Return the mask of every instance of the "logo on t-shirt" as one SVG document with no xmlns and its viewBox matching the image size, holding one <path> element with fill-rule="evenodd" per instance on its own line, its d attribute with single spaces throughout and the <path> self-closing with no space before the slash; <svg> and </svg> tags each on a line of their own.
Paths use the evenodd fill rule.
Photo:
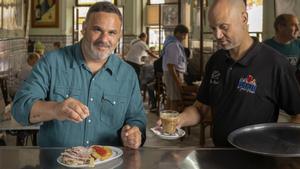
<svg viewBox="0 0 300 169">
<path fill-rule="evenodd" d="M 237 88 L 238 89 L 241 91 L 249 92 L 250 93 L 254 94 L 256 90 L 257 87 L 256 82 L 256 81 L 252 75 L 249 75 L 245 78 L 240 78 Z"/>
<path fill-rule="evenodd" d="M 299 57 L 298 57 L 294 55 L 291 55 L 287 57 L 287 58 L 291 65 L 296 66 L 298 61 Z"/>
<path fill-rule="evenodd" d="M 217 70 L 214 70 L 211 75 L 210 82 L 210 84 L 219 84 L 220 78 L 221 73 Z"/>
</svg>

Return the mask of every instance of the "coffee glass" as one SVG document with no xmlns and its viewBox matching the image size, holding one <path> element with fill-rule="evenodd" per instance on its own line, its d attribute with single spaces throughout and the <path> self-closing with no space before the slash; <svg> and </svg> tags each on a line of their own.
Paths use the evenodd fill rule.
<svg viewBox="0 0 300 169">
<path fill-rule="evenodd" d="M 160 112 L 160 117 L 162 124 L 163 133 L 170 134 L 174 134 L 176 132 L 176 128 L 178 121 L 179 112 L 172 110 L 164 110 Z"/>
</svg>

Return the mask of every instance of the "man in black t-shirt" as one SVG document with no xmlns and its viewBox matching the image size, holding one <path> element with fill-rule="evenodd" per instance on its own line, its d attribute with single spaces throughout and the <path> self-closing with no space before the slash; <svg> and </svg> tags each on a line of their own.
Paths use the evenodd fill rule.
<svg viewBox="0 0 300 169">
<path fill-rule="evenodd" d="M 213 138 L 214 144 L 218 147 L 230 146 L 226 139 L 229 133 L 238 128 L 254 124 L 270 122 L 276 122 L 279 114 L 279 109 L 285 110 L 288 114 L 292 115 L 292 122 L 300 122 L 300 95 L 299 86 L 296 82 L 295 74 L 295 70 L 282 55 L 266 45 L 258 42 L 251 38 L 248 33 L 247 26 L 248 17 L 245 4 L 240 0 L 215 0 L 210 8 L 208 17 L 210 26 L 220 49 L 210 59 L 207 64 L 204 78 L 198 92 L 197 100 L 194 105 L 187 108 L 180 114 L 179 118 L 178 127 L 196 125 L 207 113 L 211 111 L 213 116 Z"/>
</svg>

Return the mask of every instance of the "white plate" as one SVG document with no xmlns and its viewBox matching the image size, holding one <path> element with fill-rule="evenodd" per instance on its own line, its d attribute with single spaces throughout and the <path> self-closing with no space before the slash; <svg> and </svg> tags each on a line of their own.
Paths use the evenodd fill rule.
<svg viewBox="0 0 300 169">
<path fill-rule="evenodd" d="M 119 148 L 110 146 L 106 146 L 109 147 L 112 151 L 112 155 L 111 157 L 107 159 L 102 161 L 98 159 L 96 160 L 95 161 L 95 166 L 101 164 L 106 163 L 113 160 L 118 158 L 119 157 L 123 155 L 123 151 Z M 57 162 L 62 165 L 67 167 L 74 168 L 78 168 L 91 167 L 87 164 L 81 165 L 69 165 L 62 162 L 62 158 L 60 155 L 57 159 Z"/>
<path fill-rule="evenodd" d="M 176 133 L 172 135 L 168 134 L 162 132 L 162 127 L 154 127 L 150 129 L 153 133 L 162 139 L 170 140 L 174 140 L 182 137 L 185 135 L 185 131 L 183 129 L 177 128 Z"/>
</svg>

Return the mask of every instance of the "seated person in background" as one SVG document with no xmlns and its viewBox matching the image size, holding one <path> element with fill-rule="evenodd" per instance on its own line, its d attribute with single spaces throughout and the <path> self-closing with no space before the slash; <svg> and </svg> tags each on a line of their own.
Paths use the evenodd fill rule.
<svg viewBox="0 0 300 169">
<path fill-rule="evenodd" d="M 187 57 L 188 62 L 187 65 L 187 71 L 185 75 L 184 74 L 184 79 L 187 85 L 193 85 L 193 82 L 202 80 L 201 79 L 200 68 L 200 59 L 199 55 L 192 55 L 194 56 L 190 57 L 190 50 L 187 48 L 185 48 L 185 53 Z"/>
<path fill-rule="evenodd" d="M 296 16 L 291 14 L 282 14 L 278 16 L 277 16 L 274 23 L 275 32 L 275 36 L 272 38 L 265 41 L 264 42 L 264 43 L 269 45 L 282 54 L 286 56 L 290 63 L 294 66 L 300 66 L 296 64 L 298 63 L 299 65 L 300 51 L 300 40 L 298 39 L 297 39 L 299 35 L 299 22 Z"/>
<path fill-rule="evenodd" d="M 262 43 L 253 40 L 249 35 L 247 27 L 248 17 L 246 10 L 246 5 L 240 0 L 214 0 L 209 9 L 208 16 L 209 25 L 217 42 L 221 49 L 212 55 L 207 63 L 204 78 L 199 89 L 196 102 L 191 106 L 186 108 L 179 116 L 178 127 L 191 126 L 195 125 L 207 116 L 207 112 L 212 112 L 212 135 L 215 146 L 220 147 L 232 146 L 227 142 L 227 136 L 234 130 L 249 125 L 272 122 L 277 122 L 280 108 L 284 109 L 288 114 L 292 116 L 291 122 L 295 122 L 300 123 L 300 93 L 299 86 L 294 75 L 294 69 L 283 56 L 270 47 Z M 158 124 L 162 123 L 158 120 Z"/>
<path fill-rule="evenodd" d="M 38 53 L 41 57 L 44 56 L 45 48 L 45 46 L 42 42 L 38 41 L 36 43 L 35 41 L 34 48 L 34 52 Z"/>
<path fill-rule="evenodd" d="M 38 135 L 38 145 L 42 147 L 58 147 L 89 146 L 97 144 L 104 145 L 123 146 L 135 149 L 139 148 L 145 141 L 146 116 L 141 97 L 138 80 L 134 70 L 117 56 L 113 52 L 117 46 L 121 36 L 122 16 L 118 8 L 110 2 L 102 1 L 104 2 L 98 2 L 89 8 L 83 27 L 83 38 L 79 43 L 57 50 L 47 53 L 34 67 L 30 76 L 26 79 L 21 88 L 16 94 L 13 102 L 12 115 L 21 125 L 27 125 L 42 122 Z"/>
<path fill-rule="evenodd" d="M 156 55 L 151 51 L 146 43 L 147 41 L 147 35 L 146 33 L 142 33 L 139 35 L 139 39 L 137 39 L 131 42 L 131 46 L 125 58 L 126 62 L 132 66 L 135 70 L 138 77 L 140 77 L 140 73 L 141 67 L 144 63 L 145 57 L 148 57 L 149 54 L 152 57 L 157 58 L 158 56 Z"/>
<path fill-rule="evenodd" d="M 153 65 L 153 58 L 148 57 L 147 59 L 146 57 L 145 64 L 142 66 L 140 76 L 141 86 L 146 88 L 148 92 L 149 98 L 151 104 L 150 111 L 152 111 L 152 112 L 156 110 L 156 105 L 155 88 L 154 90 L 155 84 L 154 68 Z"/>
<path fill-rule="evenodd" d="M 54 50 L 61 48 L 61 44 L 58 40 L 57 42 L 54 42 L 53 45 Z"/>
<path fill-rule="evenodd" d="M 29 54 L 26 61 L 27 61 L 27 64 L 23 64 L 20 71 L 18 72 L 12 80 L 12 84 L 10 85 L 9 92 L 11 98 L 13 99 L 15 94 L 19 89 L 21 86 L 23 82 L 24 82 L 31 72 L 33 66 L 37 63 L 40 58 L 40 55 L 37 53 L 32 53 L 30 54 Z"/>
</svg>

